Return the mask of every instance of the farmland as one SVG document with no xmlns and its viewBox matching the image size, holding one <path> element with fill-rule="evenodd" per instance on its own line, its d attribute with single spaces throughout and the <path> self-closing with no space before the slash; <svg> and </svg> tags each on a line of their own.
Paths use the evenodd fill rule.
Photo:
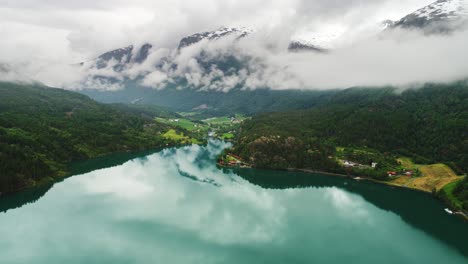
<svg viewBox="0 0 468 264">
<path fill-rule="evenodd" d="M 179 118 L 156 118 L 156 121 L 162 123 L 176 126 L 186 130 L 191 133 L 192 137 L 201 139 L 207 136 L 208 132 L 212 132 L 213 136 L 225 140 L 232 140 L 235 136 L 235 131 L 246 118 L 246 117 L 240 115 L 216 117 L 200 120 L 194 119 L 191 117 L 193 114 L 184 113 L 183 117 Z M 172 134 L 171 137 L 175 137 Z"/>
<path fill-rule="evenodd" d="M 417 189 L 429 192 L 438 191 L 448 184 L 459 181 L 461 177 L 456 175 L 455 172 L 446 165 L 441 163 L 427 165 L 417 164 L 413 163 L 410 158 L 399 158 L 398 160 L 403 167 L 410 169 L 416 169 L 420 171 L 421 175 L 420 177 L 402 176 L 392 180 L 389 183 L 394 185 L 403 186 L 410 188 Z"/>
<path fill-rule="evenodd" d="M 197 139 L 184 135 L 183 132 L 177 132 L 176 130 L 172 129 L 171 129 L 164 134 L 163 133 L 163 137 L 174 142 L 185 144 L 191 144 L 189 143 L 196 144 L 201 143 Z"/>
</svg>

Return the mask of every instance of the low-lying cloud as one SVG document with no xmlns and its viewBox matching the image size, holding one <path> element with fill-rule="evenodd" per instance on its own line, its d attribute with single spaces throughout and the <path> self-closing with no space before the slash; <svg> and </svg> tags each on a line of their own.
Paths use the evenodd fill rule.
<svg viewBox="0 0 468 264">
<path fill-rule="evenodd" d="M 74 3 L 54 0 L 13 2 L 0 0 L 0 34 L 7 36 L 0 46 L 0 59 L 10 67 L 9 78 L 37 80 L 49 85 L 71 89 L 91 88 L 96 89 L 115 90 L 124 88 L 122 81 L 133 80 L 146 87 L 160 89 L 183 80 L 188 85 L 197 89 L 227 91 L 236 87 L 247 89 L 265 88 L 280 89 L 324 89 L 357 86 L 406 85 L 427 82 L 447 82 L 467 78 L 468 63 L 463 57 L 464 48 L 468 45 L 468 31 L 462 30 L 452 34 L 427 36 L 414 31 L 397 31 L 381 33 L 378 22 L 387 18 L 396 19 L 433 1 L 429 0 L 397 1 L 381 0 L 377 1 L 359 0 L 342 2 L 317 0 L 311 1 L 266 1 L 261 0 L 228 2 L 205 0 L 197 3 L 182 1 L 113 1 L 103 0 Z M 147 42 L 154 45 L 146 62 L 127 65 L 122 71 L 115 71 L 112 67 L 120 62 L 112 61 L 104 68 L 93 67 L 94 59 L 102 52 L 132 44 L 138 47 Z M 322 28 L 340 31 L 341 38 L 336 47 L 326 53 L 303 52 L 293 53 L 287 51 L 289 41 L 306 32 L 320 32 Z M 176 47 L 181 37 L 201 31 L 214 29 L 222 25 L 243 25 L 255 29 L 251 35 L 238 41 L 232 36 L 213 41 L 203 41 L 179 51 Z M 210 65 L 209 61 L 221 61 L 233 58 L 243 66 L 221 69 L 216 63 Z M 84 60 L 85 66 L 77 65 Z"/>
<path fill-rule="evenodd" d="M 111 63 L 104 69 L 94 69 L 96 75 L 118 78 L 137 79 L 141 85 L 157 89 L 163 88 L 170 84 L 177 84 L 182 79 L 191 87 L 202 90 L 211 90 L 226 91 L 238 87 L 246 89 L 266 88 L 277 89 L 317 89 L 346 88 L 352 86 L 377 86 L 388 85 L 401 86 L 419 84 L 427 82 L 447 82 L 467 78 L 468 62 L 462 56 L 464 47 L 468 46 L 468 35 L 465 30 L 449 35 L 433 35 L 427 36 L 414 31 L 395 31 L 378 35 L 326 53 L 308 52 L 291 53 L 287 51 L 287 42 L 272 41 L 279 46 L 273 47 L 268 42 L 253 35 L 239 41 L 228 38 L 215 41 L 203 41 L 180 51 L 156 50 L 144 64 L 134 64 L 118 73 L 112 70 L 115 64 Z M 219 69 L 220 62 L 227 63 L 230 59 L 236 62 L 231 68 Z"/>
</svg>

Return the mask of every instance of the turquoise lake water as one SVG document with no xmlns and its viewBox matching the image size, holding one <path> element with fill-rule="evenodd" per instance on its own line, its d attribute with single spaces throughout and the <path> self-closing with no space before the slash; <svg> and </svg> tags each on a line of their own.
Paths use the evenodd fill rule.
<svg viewBox="0 0 468 264">
<path fill-rule="evenodd" d="M 232 171 L 215 167 L 215 157 L 227 144 L 213 140 L 206 146 L 191 146 L 162 150 L 158 153 L 135 155 L 127 162 L 125 156 L 114 156 L 78 164 L 76 175 L 48 187 L 0 198 L 0 264 L 28 263 L 250 263 L 468 263 L 468 224 L 461 219 L 444 212 L 444 204 L 427 194 L 365 182 L 358 182 L 345 178 L 314 174 L 246 169 Z"/>
</svg>

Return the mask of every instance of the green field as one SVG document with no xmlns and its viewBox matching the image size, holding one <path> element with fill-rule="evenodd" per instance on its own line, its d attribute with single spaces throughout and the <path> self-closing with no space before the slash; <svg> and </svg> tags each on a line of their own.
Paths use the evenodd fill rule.
<svg viewBox="0 0 468 264">
<path fill-rule="evenodd" d="M 180 127 L 189 131 L 198 131 L 198 130 L 202 131 L 206 131 L 208 130 L 208 126 L 207 125 L 194 122 L 188 119 L 181 118 L 177 119 L 172 119 L 156 118 L 156 121 L 166 124 L 174 125 Z"/>
<path fill-rule="evenodd" d="M 231 120 L 231 116 L 214 117 L 202 120 L 205 123 L 213 125 L 230 125 L 237 122 L 241 122 L 246 119 L 243 115 L 235 114 L 237 115 L 234 115 L 235 120 Z"/>
<path fill-rule="evenodd" d="M 225 124 L 229 124 L 231 123 L 231 119 L 229 117 L 225 116 L 223 117 L 218 117 L 210 118 L 202 120 L 204 122 L 208 124 L 214 124 L 218 125 Z"/>
<path fill-rule="evenodd" d="M 198 138 L 205 137 L 208 132 L 211 131 L 215 132 L 219 138 L 224 140 L 231 139 L 235 137 L 234 131 L 238 128 L 241 122 L 246 119 L 244 116 L 236 114 L 233 120 L 230 116 L 214 117 L 198 121 L 189 117 L 194 113 L 183 113 L 188 118 L 155 118 L 158 122 L 175 126 L 179 127 L 186 130 L 190 132 L 190 136 Z M 178 140 L 184 140 L 179 138 L 178 138 Z"/>
<path fill-rule="evenodd" d="M 199 114 L 198 112 L 178 112 L 178 114 L 184 117 L 188 117 L 193 116 Z"/>
<path fill-rule="evenodd" d="M 185 144 L 191 143 L 196 144 L 200 143 L 197 139 L 191 138 L 187 136 L 186 136 L 181 132 L 180 134 L 176 131 L 173 129 L 171 129 L 164 134 L 163 135 L 164 138 L 171 140 L 175 142 L 179 142 Z"/>
<path fill-rule="evenodd" d="M 225 133 L 220 137 L 223 139 L 230 139 L 234 138 L 234 134 L 230 133 Z"/>
</svg>

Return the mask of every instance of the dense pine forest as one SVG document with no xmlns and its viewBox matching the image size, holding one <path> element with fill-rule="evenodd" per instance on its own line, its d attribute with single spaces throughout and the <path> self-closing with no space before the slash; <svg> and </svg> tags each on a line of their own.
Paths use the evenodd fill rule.
<svg viewBox="0 0 468 264">
<path fill-rule="evenodd" d="M 69 174 L 68 165 L 71 161 L 96 157 L 113 152 L 138 150 L 158 147 L 167 144 L 166 140 L 161 136 L 162 132 L 168 130 L 168 126 L 154 121 L 152 115 L 157 113 L 164 114 L 170 114 L 160 108 L 150 107 L 143 109 L 129 106 L 100 104 L 83 95 L 65 90 L 49 88 L 38 85 L 23 85 L 8 83 L 0 83 L 0 192 L 5 193 L 36 185 L 42 181 L 47 181 L 54 177 L 60 177 Z"/>
<path fill-rule="evenodd" d="M 254 117 L 242 125 L 233 151 L 255 167 L 280 169 L 285 168 L 309 168 L 331 172 L 346 173 L 345 169 L 333 157 L 353 160 L 365 164 L 375 162 L 379 164 L 375 169 L 364 169 L 353 172 L 357 175 L 364 175 L 383 180 L 387 178 L 387 171 L 396 166 L 396 157 L 403 156 L 411 158 L 414 162 L 423 164 L 436 163 L 446 163 L 459 175 L 468 172 L 468 86 L 465 81 L 453 84 L 441 85 L 428 84 L 421 88 L 401 91 L 393 88 L 372 89 L 356 88 L 345 90 L 325 100 L 312 109 L 306 110 L 265 114 Z M 457 191 L 466 200 L 466 189 L 459 187 Z"/>
</svg>

